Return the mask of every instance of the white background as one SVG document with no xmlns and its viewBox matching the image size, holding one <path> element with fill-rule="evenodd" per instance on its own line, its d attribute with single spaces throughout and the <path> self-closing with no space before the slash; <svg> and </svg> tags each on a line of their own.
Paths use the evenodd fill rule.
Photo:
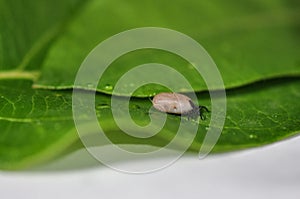
<svg viewBox="0 0 300 199">
<path fill-rule="evenodd" d="M 97 165 L 95 160 L 87 155 L 85 150 L 78 151 L 43 168 L 39 171 L 15 172 L 0 172 L 0 197 L 4 199 L 11 198 L 28 198 L 32 199 L 37 198 L 49 199 L 56 198 L 84 198 L 88 199 L 99 198 L 185 198 L 189 199 L 196 198 L 264 198 L 262 199 L 270 198 L 274 199 L 281 198 L 300 198 L 300 136 L 264 147 L 232 153 L 210 156 L 203 160 L 197 159 L 196 155 L 186 155 L 169 167 L 160 171 L 148 174 L 126 174 L 115 171 L 102 165 Z M 142 164 L 148 164 L 154 161 L 159 161 L 159 158 L 146 161 Z M 64 168 L 68 166 L 69 170 L 54 171 L 50 171 Z M 74 169 L 79 165 L 87 168 L 84 169 Z M 131 161 L 119 164 L 134 164 Z"/>
</svg>

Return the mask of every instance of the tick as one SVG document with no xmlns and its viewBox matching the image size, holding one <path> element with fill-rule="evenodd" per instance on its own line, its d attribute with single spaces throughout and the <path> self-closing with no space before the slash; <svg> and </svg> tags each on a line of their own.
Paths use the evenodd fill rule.
<svg viewBox="0 0 300 199">
<path fill-rule="evenodd" d="M 194 118 L 200 116 L 201 120 L 205 119 L 204 115 L 203 114 L 203 110 L 204 110 L 208 112 L 210 111 L 204 106 L 196 106 L 191 99 L 187 96 L 182 94 L 176 93 L 170 93 L 165 92 L 155 95 L 152 101 L 154 108 L 162 112 L 164 112 L 177 115 L 185 115 L 189 117 L 190 118 Z"/>
</svg>

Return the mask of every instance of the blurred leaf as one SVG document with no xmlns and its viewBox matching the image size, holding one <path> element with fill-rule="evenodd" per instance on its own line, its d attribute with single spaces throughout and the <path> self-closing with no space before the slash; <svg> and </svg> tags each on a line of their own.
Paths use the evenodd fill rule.
<svg viewBox="0 0 300 199">
<path fill-rule="evenodd" d="M 0 71 L 7 70 L 39 69 L 44 59 L 47 50 L 50 44 L 61 32 L 64 25 L 76 10 L 81 3 L 79 0 L 66 0 L 62 1 L 56 0 L 49 1 L 45 0 L 41 0 L 37 1 L 33 0 L 1 0 L 0 3 Z"/>
<path fill-rule="evenodd" d="M 296 1 L 284 1 L 280 0 L 256 1 L 251 0 L 243 1 L 232 0 L 228 1 L 215 0 L 210 2 L 190 0 L 186 1 L 175 0 L 171 3 L 167 1 L 144 1 L 132 0 L 128 1 L 112 0 L 108 1 L 93 1 L 72 21 L 67 30 L 60 38 L 51 49 L 50 53 L 45 62 L 41 79 L 36 83 L 36 87 L 56 89 L 73 88 L 75 76 L 80 65 L 89 52 L 99 43 L 109 37 L 122 31 L 133 28 L 149 26 L 170 28 L 189 35 L 203 45 L 215 61 L 224 80 L 226 88 L 233 88 L 265 79 L 286 76 L 300 76 L 300 61 L 299 57 L 300 47 L 299 17 L 300 7 Z M 191 65 L 181 58 L 172 54 L 155 50 L 143 50 L 126 54 L 116 60 L 103 75 L 97 90 L 102 92 L 111 94 L 113 89 L 106 89 L 108 84 L 113 87 L 120 77 L 126 72 L 137 65 L 154 62 L 163 63 L 173 67 L 188 79 L 195 91 L 207 90 L 206 86 L 201 77 Z M 165 88 L 151 85 L 133 95 L 137 96 L 148 96 L 165 90 Z M 191 89 L 178 87 L 177 92 L 183 90 L 187 91 Z M 88 89 L 87 85 L 80 86 Z"/>
</svg>

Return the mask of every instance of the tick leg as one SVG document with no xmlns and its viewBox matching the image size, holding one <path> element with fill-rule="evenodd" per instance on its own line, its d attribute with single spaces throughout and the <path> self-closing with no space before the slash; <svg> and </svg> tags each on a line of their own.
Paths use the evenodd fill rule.
<svg viewBox="0 0 300 199">
<path fill-rule="evenodd" d="M 199 106 L 200 113 L 203 108 L 206 112 L 210 112 L 207 107 L 203 106 Z"/>
<path fill-rule="evenodd" d="M 206 108 L 208 107 L 203 106 L 199 106 L 200 117 L 202 121 L 203 120 L 207 117 L 205 117 L 202 110 L 205 110 L 207 112 L 211 112 Z"/>
<path fill-rule="evenodd" d="M 204 120 L 205 118 L 205 117 L 201 112 L 200 115 L 201 120 Z"/>
</svg>

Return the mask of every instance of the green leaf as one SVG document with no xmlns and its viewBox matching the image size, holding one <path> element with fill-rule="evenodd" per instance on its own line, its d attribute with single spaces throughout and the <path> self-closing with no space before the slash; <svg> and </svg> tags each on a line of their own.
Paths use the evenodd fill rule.
<svg viewBox="0 0 300 199">
<path fill-rule="evenodd" d="M 229 150 L 235 150 L 239 148 L 245 148 L 262 145 L 278 141 L 294 135 L 299 134 L 300 120 L 300 105 L 298 102 L 300 95 L 300 80 L 291 78 L 293 79 L 279 79 L 266 82 L 261 82 L 245 87 L 228 91 L 227 94 L 228 98 L 226 122 L 220 138 L 214 150 L 219 152 Z"/>
<path fill-rule="evenodd" d="M 290 78 L 292 79 L 279 79 L 266 82 L 261 82 L 248 86 L 227 91 L 227 111 L 225 123 L 222 133 L 213 151 L 218 152 L 230 151 L 263 145 L 284 139 L 290 137 L 299 133 L 300 128 L 300 104 L 297 103 L 300 96 L 300 79 Z M 146 143 L 159 146 L 164 146 L 174 138 L 180 121 L 180 116 L 169 115 L 167 122 L 162 131 L 157 134 L 158 139 L 149 140 L 139 139 L 133 143 Z M 150 101 L 144 99 L 132 98 L 131 103 L 129 108 L 131 116 L 136 123 L 143 126 L 150 122 L 148 112 L 152 105 Z M 210 115 L 208 114 L 206 120 L 200 120 L 199 123 L 194 120 L 188 120 L 186 117 L 186 122 L 192 125 L 199 125 L 198 133 L 193 143 L 190 148 L 190 150 L 198 152 L 210 123 Z M 110 123 L 110 130 L 107 135 L 116 143 L 128 144 L 128 136 L 120 130 L 112 134 L 109 133 L 114 127 L 118 128 L 115 123 Z M 210 95 L 206 92 L 202 92 L 197 94 L 198 104 L 207 106 L 211 111 L 210 102 Z M 97 109 L 98 115 L 102 115 L 102 118 L 112 114 L 103 114 L 102 109 Z M 120 111 L 125 111 L 124 106 L 120 105 Z M 99 122 L 105 126 L 106 121 L 102 123 L 99 117 Z M 179 146 L 184 144 L 184 137 L 181 144 L 179 141 Z M 152 132 L 138 132 L 147 134 Z M 121 105 L 123 98 L 120 98 Z"/>
<path fill-rule="evenodd" d="M 25 168 L 55 158 L 79 139 L 74 126 L 72 114 L 72 97 L 70 91 L 51 91 L 31 89 L 31 82 L 23 80 L 1 80 L 0 93 L 0 168 L 5 169 L 16 169 Z M 245 88 L 237 89 L 227 92 L 228 110 L 224 129 L 220 138 L 214 149 L 215 152 L 222 152 L 263 145 L 295 135 L 299 132 L 300 120 L 300 106 L 297 102 L 300 96 L 300 79 L 287 79 L 283 81 L 279 80 L 256 84 Z M 113 119 L 110 106 L 110 96 L 102 94 L 97 94 L 95 107 L 99 122 L 107 135 L 114 144 L 146 144 L 158 146 L 165 146 L 175 137 L 180 120 L 180 116 L 169 115 L 165 127 L 153 137 L 145 139 L 132 137 L 121 131 Z M 133 120 L 140 125 L 146 125 L 149 121 L 148 113 L 152 103 L 147 99 L 132 98 L 129 109 Z M 193 120 L 185 120 L 192 125 L 199 125 L 198 133 L 189 150 L 198 151 L 210 122 L 208 114 L 206 119 L 198 124 Z M 208 93 L 198 93 L 199 104 L 210 106 L 210 99 Z M 121 97 L 118 100 L 121 112 L 127 110 L 122 105 L 125 99 Z M 85 133 L 92 136 L 95 130 L 87 128 Z M 85 109 L 84 100 L 76 104 Z M 177 143 L 179 147 L 184 144 L 184 137 Z M 67 151 L 74 150 L 83 146 L 77 145 Z M 137 133 L 143 134 L 152 133 L 146 131 Z M 85 91 L 85 95 L 94 94 Z M 124 122 L 131 118 L 124 118 Z M 95 143 L 98 147 L 102 143 Z M 83 120 L 87 115 L 82 115 Z"/>
<path fill-rule="evenodd" d="M 36 91 L 31 88 L 33 82 L 22 80 L 1 80 L 0 93 L 0 125 L 1 129 L 0 134 L 0 168 L 10 169 L 15 168 L 26 167 L 32 164 L 50 159 L 68 147 L 69 143 L 73 142 L 78 138 L 75 131 L 70 131 L 73 124 L 71 101 L 71 94 L 45 91 Z"/>
<path fill-rule="evenodd" d="M 46 0 L 34 1 L 36 0 L 23 0 L 19 1 L 1 0 L 0 3 L 0 71 L 5 70 L 20 70 L 27 69 L 34 70 L 40 68 L 45 56 L 47 50 L 50 44 L 59 34 L 63 28 L 64 24 L 68 21 L 69 17 L 73 14 L 81 3 L 77 0 L 66 0 L 64 1 L 54 0 L 50 2 Z"/>
<path fill-rule="evenodd" d="M 245 1 L 241 2 L 236 0 L 201 2 L 189 0 L 184 2 L 178 1 L 169 2 L 165 1 L 122 1 L 118 0 L 106 1 L 87 1 L 85 7 L 77 0 L 57 1 L 10 1 L 0 0 L 0 169 L 23 169 L 43 163 L 82 147 L 74 125 L 72 113 L 72 90 L 40 90 L 31 88 L 34 81 L 41 72 L 42 77 L 36 85 L 45 88 L 72 88 L 75 75 L 80 64 L 89 51 L 99 42 L 112 35 L 126 29 L 143 26 L 160 26 L 178 30 L 191 36 L 204 45 L 216 62 L 222 74 L 227 88 L 240 87 L 227 90 L 227 115 L 225 125 L 218 143 L 213 150 L 217 152 L 230 151 L 268 144 L 298 134 L 300 130 L 300 105 L 298 101 L 300 96 L 299 63 L 299 3 L 295 1 Z M 133 52 L 115 61 L 102 78 L 98 90 L 109 93 L 103 87 L 114 84 L 120 75 L 136 65 L 151 62 L 157 62 L 171 65 L 188 78 L 196 91 L 206 90 L 205 84 L 195 84 L 201 77 L 194 72 L 186 61 L 170 53 L 154 50 L 145 50 L 140 52 Z M 143 139 L 132 137 L 123 132 L 116 124 L 111 112 L 110 102 L 111 96 L 97 93 L 95 106 L 97 117 L 107 136 L 116 144 L 146 144 L 158 146 L 164 146 L 174 138 L 180 121 L 180 116 L 168 115 L 166 124 L 160 132 L 151 138 Z M 132 98 L 129 107 L 132 119 L 138 124 L 145 125 L 150 121 L 148 113 L 152 102 L 147 98 Z M 186 119 L 184 123 L 199 127 L 195 140 L 190 147 L 190 151 L 198 151 L 210 122 L 210 114 L 206 120 L 198 122 Z M 211 109 L 208 92 L 198 92 L 198 103 Z M 143 89 L 135 96 L 149 96 L 153 91 L 158 92 L 166 88 L 149 85 L 149 90 Z M 83 98 L 76 105 L 87 112 L 80 116 L 84 121 L 89 113 Z M 121 113 L 125 112 L 124 97 L 117 97 Z M 86 128 L 86 135 L 92 137 L 96 129 Z M 183 145 L 186 137 L 181 137 L 177 143 L 179 148 Z M 142 134 L 153 133 L 151 131 L 136 132 Z M 82 91 L 84 95 L 90 95 L 94 93 Z M 122 122 L 126 123 L 130 118 L 124 118 Z M 108 16 L 113 16 L 111 20 L 106 20 Z M 155 114 L 162 114 L 156 110 Z M 289 78 L 277 78 L 287 76 Z M 131 129 L 134 133 L 137 129 Z"/>
<path fill-rule="evenodd" d="M 132 0 L 128 1 L 112 0 L 108 1 L 92 1 L 70 24 L 67 30 L 53 46 L 45 62 L 41 79 L 34 85 L 39 88 L 62 89 L 73 87 L 75 76 L 80 65 L 89 52 L 100 42 L 117 33 L 131 28 L 148 26 L 163 27 L 177 30 L 190 36 L 204 46 L 215 61 L 224 80 L 226 89 L 236 87 L 266 79 L 287 76 L 300 76 L 300 61 L 299 57 L 300 47 L 299 30 L 300 4 L 294 1 L 273 0 L 263 1 L 240 1 L 234 0 L 226 1 L 216 0 L 208 2 L 191 0 L 185 1 L 152 1 L 148 0 L 144 1 Z M 97 88 L 98 91 L 111 94 L 112 90 L 106 89 L 107 85 L 114 86 L 118 79 L 127 71 L 140 64 L 154 62 L 164 63 L 174 68 L 187 77 L 195 91 L 202 91 L 207 89 L 200 75 L 184 60 L 172 54 L 155 50 L 145 50 L 129 53 L 119 58 L 112 64 L 103 76 Z M 151 85 L 133 95 L 138 96 L 150 96 L 155 92 L 165 91 L 164 88 Z M 177 91 L 191 90 L 187 88 L 178 88 Z M 88 89 L 88 85 L 80 85 L 83 87 Z M 105 20 L 109 16 L 112 20 Z"/>
</svg>

